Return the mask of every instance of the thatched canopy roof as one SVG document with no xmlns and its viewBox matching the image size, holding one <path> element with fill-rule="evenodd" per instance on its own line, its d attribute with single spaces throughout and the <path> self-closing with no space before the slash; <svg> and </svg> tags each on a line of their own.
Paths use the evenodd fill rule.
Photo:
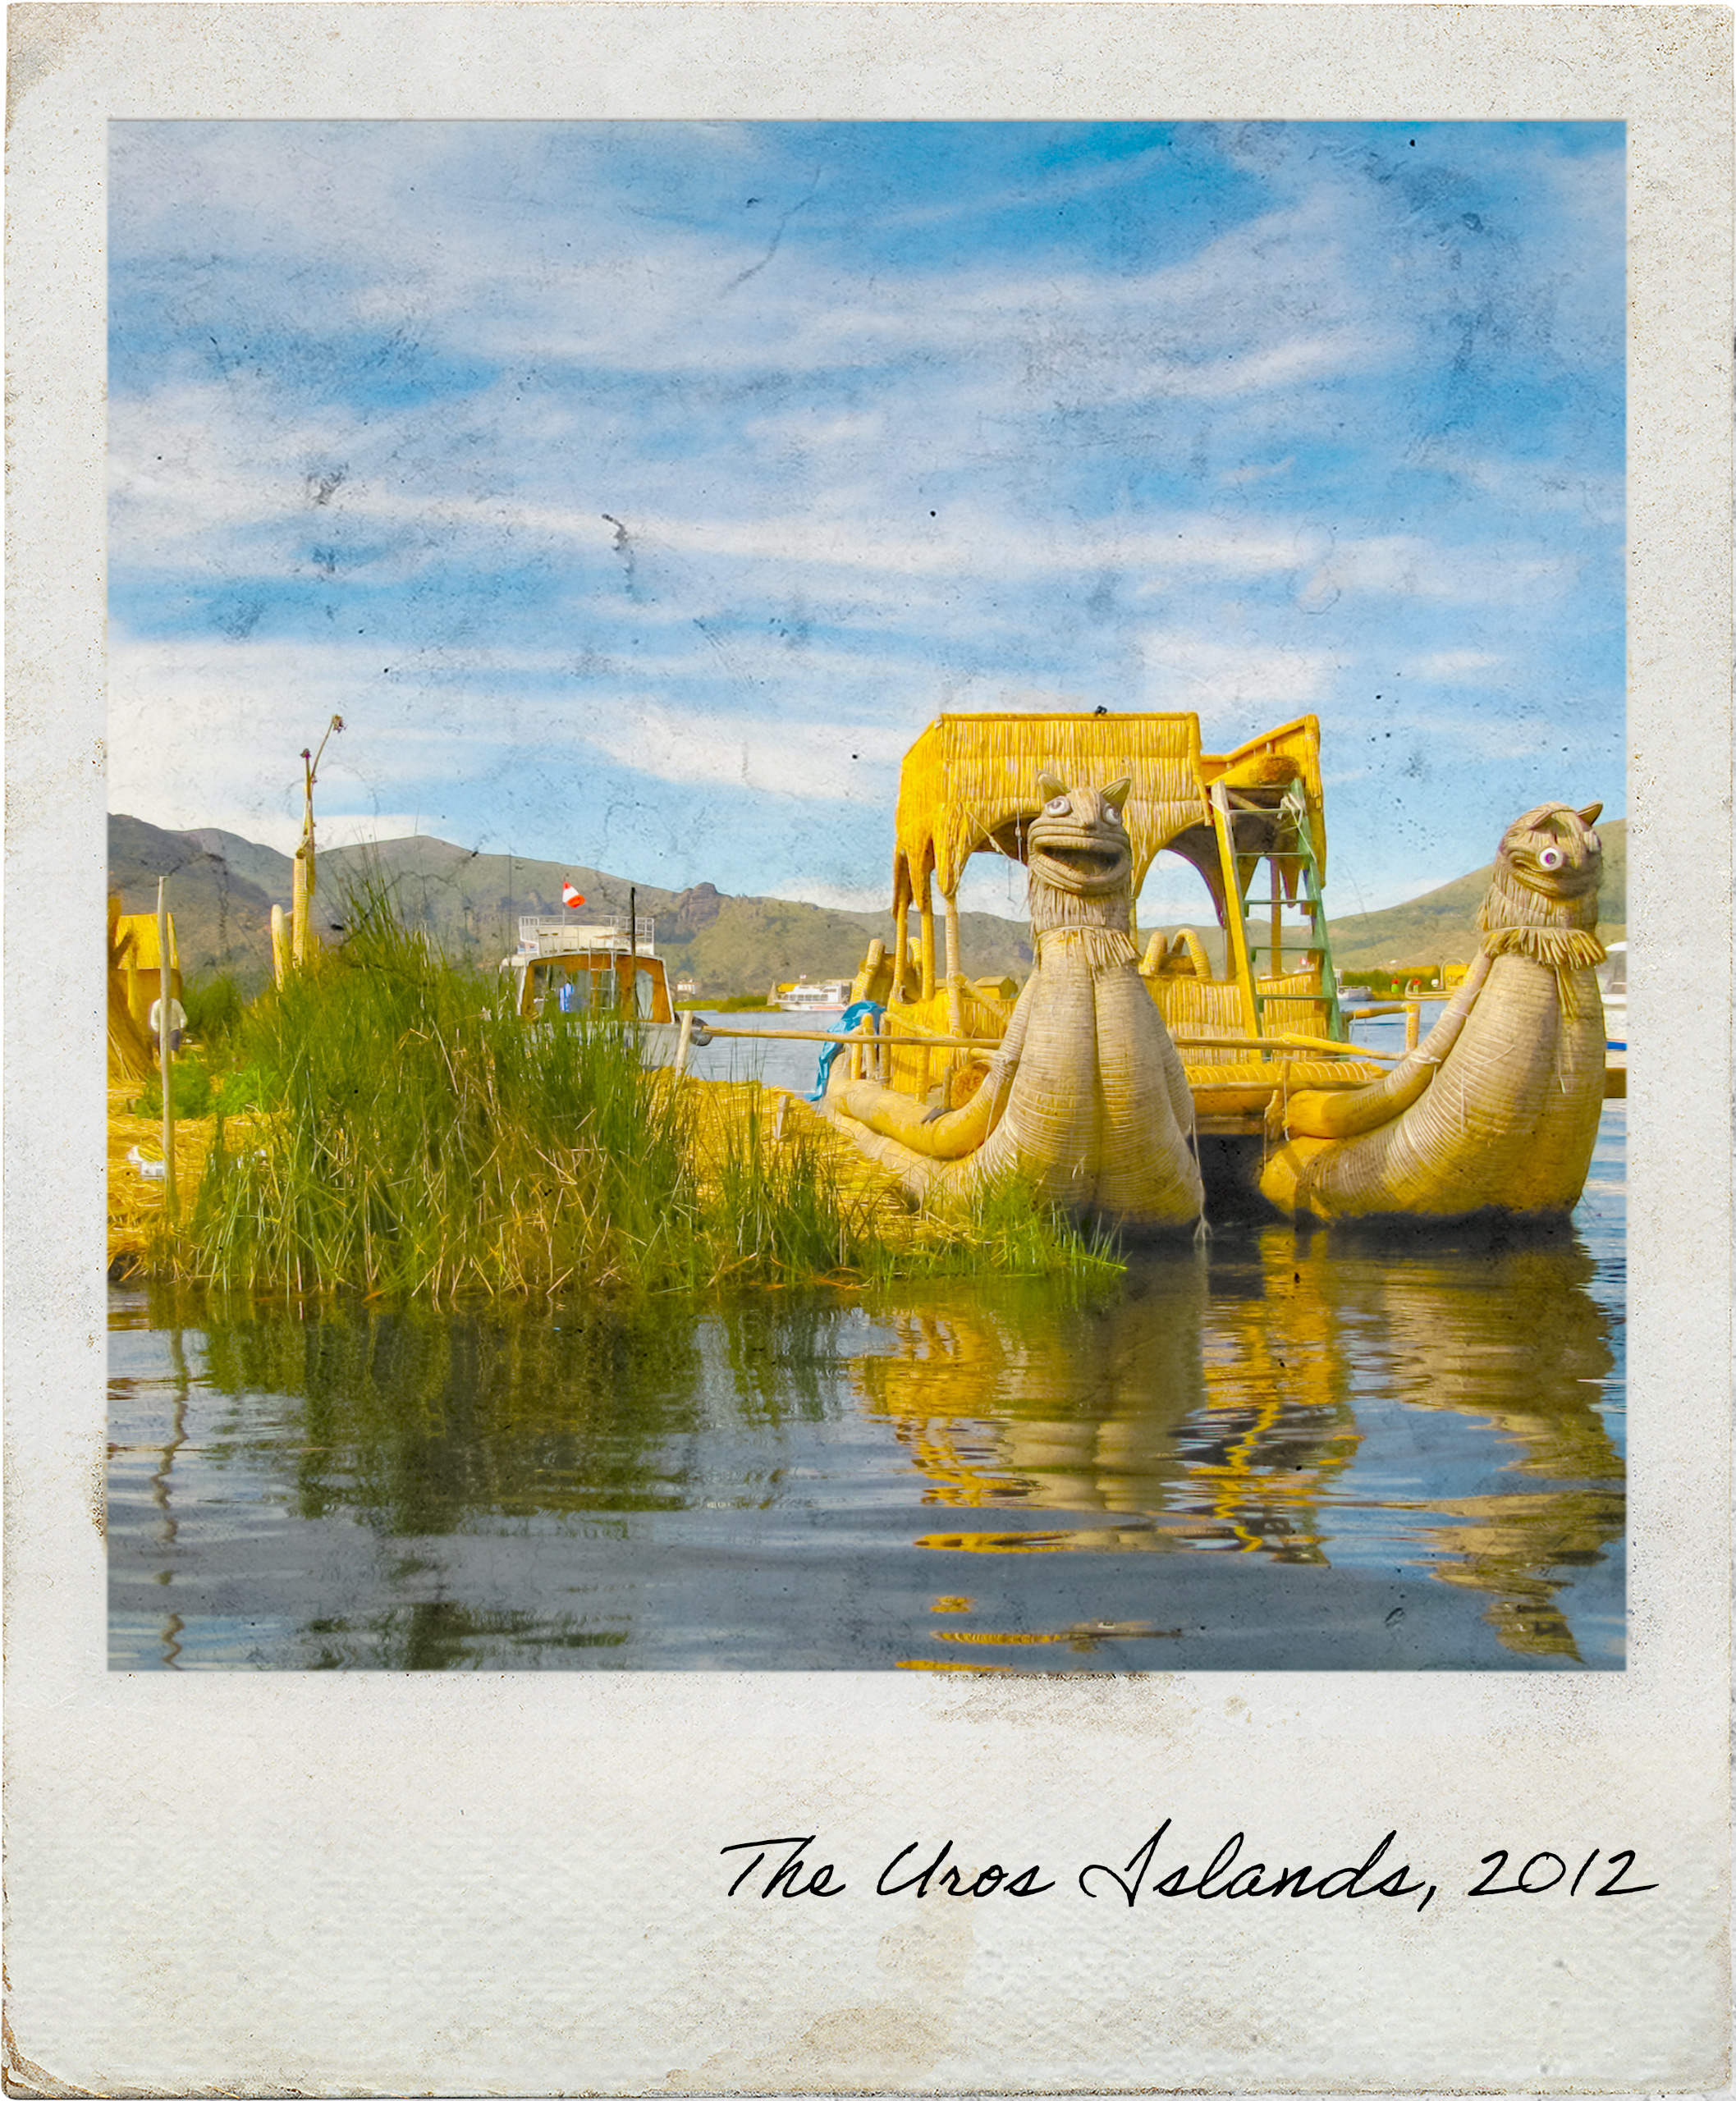
<svg viewBox="0 0 1736 2101">
<path fill-rule="evenodd" d="M 1198 717 L 1191 714 L 946 714 L 928 726 L 905 756 L 897 803 L 895 899 L 919 895 L 923 872 L 930 869 L 942 895 L 951 895 L 972 853 L 993 851 L 1023 861 L 1024 828 L 1043 805 L 1036 776 L 1045 768 L 1068 783 L 1101 787 L 1126 775 L 1134 784 L 1123 813 L 1133 853 L 1135 895 L 1157 854 L 1172 845 L 1199 866 L 1216 888 L 1210 846 L 1210 789 L 1216 780 L 1256 795 L 1299 779 L 1304 789 L 1314 849 L 1324 870 L 1326 840 L 1319 770 L 1317 720 L 1306 716 L 1222 756 L 1202 753 Z"/>
<path fill-rule="evenodd" d="M 161 959 L 156 913 L 127 914 L 120 911 L 118 897 L 111 893 L 108 912 L 110 968 L 119 968 L 127 964 L 143 972 L 160 971 Z M 173 914 L 170 913 L 168 924 L 171 969 L 179 971 L 180 964 Z"/>
</svg>

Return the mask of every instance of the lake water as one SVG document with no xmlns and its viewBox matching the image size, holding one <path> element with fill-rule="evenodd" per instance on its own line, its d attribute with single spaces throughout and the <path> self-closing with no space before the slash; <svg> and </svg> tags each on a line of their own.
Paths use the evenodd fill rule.
<svg viewBox="0 0 1736 2101">
<path fill-rule="evenodd" d="M 886 1294 L 768 1293 L 712 1311 L 442 1314 L 341 1308 L 314 1318 L 118 1287 L 112 1293 L 109 1530 L 112 1662 L 117 1668 L 923 1668 L 1018 1670 L 1619 1668 L 1624 1643 L 1623 1104 L 1611 1104 L 1572 1232 L 1386 1243 L 1278 1226 L 1220 1229 L 1204 1248 L 1146 1253 L 1106 1289 L 994 1279 Z"/>
</svg>

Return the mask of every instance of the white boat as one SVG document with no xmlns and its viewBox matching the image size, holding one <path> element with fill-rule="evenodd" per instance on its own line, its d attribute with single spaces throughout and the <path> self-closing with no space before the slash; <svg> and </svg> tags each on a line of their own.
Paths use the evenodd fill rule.
<svg viewBox="0 0 1736 2101">
<path fill-rule="evenodd" d="M 500 967 L 511 983 L 513 1008 L 527 1021 L 596 1009 L 631 1013 L 644 1023 L 667 1025 L 674 1023 L 664 963 L 654 952 L 655 921 L 647 917 L 587 922 L 554 915 L 520 916 L 519 948 Z"/>
<path fill-rule="evenodd" d="M 1624 1064 L 1628 1043 L 1627 1005 L 1627 943 L 1624 941 L 1609 944 L 1606 962 L 1598 968 L 1597 973 L 1610 1053 L 1619 1054 Z"/>
<path fill-rule="evenodd" d="M 850 1001 L 852 983 L 849 979 L 811 982 L 804 979 L 791 983 L 778 985 L 772 1005 L 781 1011 L 810 1015 L 841 1015 Z"/>
</svg>

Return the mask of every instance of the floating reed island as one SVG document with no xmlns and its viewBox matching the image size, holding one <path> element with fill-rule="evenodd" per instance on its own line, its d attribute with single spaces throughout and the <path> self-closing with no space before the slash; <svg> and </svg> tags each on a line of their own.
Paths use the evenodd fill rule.
<svg viewBox="0 0 1736 2101">
<path fill-rule="evenodd" d="M 1407 1001 L 1407 1051 L 1391 1072 L 1382 1053 L 1353 1045 L 1331 954 L 1322 890 L 1327 851 L 1317 717 L 1303 716 L 1221 756 L 1204 753 L 1193 715 L 950 715 L 930 726 L 905 758 L 896 812 L 891 939 L 873 943 L 852 990 L 863 1041 L 831 1074 L 823 1106 L 836 1127 L 918 1196 L 1024 1185 L 1085 1224 L 1119 1231 L 1175 1232 L 1233 1211 L 1325 1220 L 1403 1219 L 1444 1224 L 1486 1213 L 1550 1220 L 1569 1212 L 1583 1192 L 1605 1094 L 1621 1092 L 1624 1076 L 1608 1073 L 1596 968 L 1600 806 L 1541 805 L 1508 828 L 1481 916 L 1482 949 L 1427 1042 L 1418 1042 L 1420 1003 Z M 1028 867 L 1035 967 L 1018 996 L 967 975 L 960 946 L 957 890 L 966 862 L 978 852 L 1003 855 Z M 1142 937 L 1136 915 L 1141 884 L 1160 851 L 1174 854 L 1198 872 L 1223 938 L 1221 973 L 1190 927 Z M 936 890 L 944 925 L 944 970 L 937 954 Z"/>
<path fill-rule="evenodd" d="M 996 1270 L 1036 1274 L 1114 1271 L 1111 1252 L 1019 1188 L 988 1190 L 972 1206 L 915 1211 L 808 1105 L 753 1081 L 703 1083 L 648 1064 L 639 1024 L 604 1009 L 529 1027 L 500 979 L 453 964 L 400 925 L 384 895 L 350 899 L 343 948 L 311 954 L 240 1015 L 227 1041 L 227 1069 L 206 1101 L 174 1125 L 178 1202 L 127 1157 L 150 1150 L 161 1101 L 123 1070 L 111 1083 L 111 1272 L 174 1279 L 225 1290 L 295 1296 L 342 1291 L 438 1301 L 707 1291 L 741 1284 L 863 1284 Z"/>
<path fill-rule="evenodd" d="M 829 1046 L 813 1096 L 687 1074 L 703 1024 L 671 1014 L 657 961 L 634 930 L 557 929 L 493 977 L 453 964 L 401 926 L 382 886 L 348 899 L 346 945 L 328 952 L 301 938 L 313 882 L 311 792 L 295 938 L 274 928 L 278 982 L 231 1023 L 229 1068 L 218 1087 L 159 1051 L 159 1101 L 149 1101 L 148 1004 L 170 1014 L 179 991 L 172 921 L 110 918 L 111 1265 L 243 1292 L 529 1298 L 967 1274 L 1113 1271 L 1126 1236 L 1189 1234 L 1230 1216 L 1453 1224 L 1482 1214 L 1559 1220 L 1581 1196 L 1610 1073 L 1597 983 L 1598 806 L 1541 805 L 1507 829 L 1480 918 L 1482 948 L 1426 1041 L 1418 1001 L 1346 1009 L 1329 949 L 1318 721 L 1306 716 L 1222 755 L 1204 754 L 1193 715 L 943 716 L 906 756 L 897 806 L 891 938 L 871 942 L 838 1030 L 784 1032 Z M 1024 986 L 968 977 L 961 951 L 958 882 L 974 853 L 1005 854 L 1028 869 L 1035 966 Z M 1221 932 L 1221 969 L 1193 927 L 1141 933 L 1138 895 L 1160 851 L 1193 867 Z M 1352 1020 L 1401 1010 L 1408 1019 L 1403 1056 L 1352 1044 Z M 164 1118 L 153 1187 L 151 1110 Z"/>
</svg>

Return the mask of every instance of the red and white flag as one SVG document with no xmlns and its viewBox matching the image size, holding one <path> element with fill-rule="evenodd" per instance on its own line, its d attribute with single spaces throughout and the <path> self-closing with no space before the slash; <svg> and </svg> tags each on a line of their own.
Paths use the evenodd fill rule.
<svg viewBox="0 0 1736 2101">
<path fill-rule="evenodd" d="M 563 904 L 569 909 L 576 909 L 584 904 L 585 898 L 568 879 L 563 879 L 561 895 Z"/>
</svg>

